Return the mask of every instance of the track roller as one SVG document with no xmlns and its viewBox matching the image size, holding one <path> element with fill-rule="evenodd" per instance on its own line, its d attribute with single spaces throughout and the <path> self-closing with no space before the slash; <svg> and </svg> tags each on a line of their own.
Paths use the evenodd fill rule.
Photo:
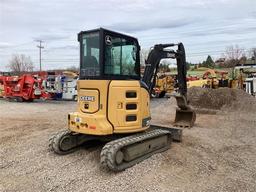
<svg viewBox="0 0 256 192">
<path fill-rule="evenodd" d="M 101 159 L 101 164 L 109 169 L 113 171 L 121 171 L 134 165 L 140 162 L 154 154 L 160 152 L 164 151 L 170 148 L 170 145 L 172 141 L 172 136 L 170 131 L 157 129 L 158 130 L 154 130 L 129 136 L 109 142 L 103 148 L 100 155 Z"/>
</svg>

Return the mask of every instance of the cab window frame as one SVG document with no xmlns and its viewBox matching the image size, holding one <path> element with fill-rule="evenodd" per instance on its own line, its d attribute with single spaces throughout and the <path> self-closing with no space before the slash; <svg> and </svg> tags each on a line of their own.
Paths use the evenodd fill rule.
<svg viewBox="0 0 256 192">
<path fill-rule="evenodd" d="M 116 75 L 111 74 L 107 74 L 103 71 L 103 76 L 108 78 L 111 79 L 134 79 L 139 80 L 140 78 L 140 54 L 139 56 L 140 51 L 140 47 L 136 38 L 128 36 L 128 35 L 121 34 L 114 32 L 106 30 L 104 30 L 103 42 L 102 41 L 103 45 L 103 61 L 107 61 L 105 59 L 105 53 L 106 49 L 105 40 L 106 36 L 112 36 L 116 38 L 126 39 L 128 41 L 133 41 L 137 48 L 135 65 L 136 75 L 122 75 L 114 74 Z M 105 70 L 105 65 L 104 63 L 103 70 L 104 70 Z"/>
<path fill-rule="evenodd" d="M 97 29 L 88 31 L 81 31 L 78 35 L 78 40 L 80 43 L 80 79 L 92 79 L 113 80 L 140 80 L 140 46 L 138 42 L 137 38 L 115 32 L 101 28 Z M 121 75 L 105 74 L 105 47 L 105 38 L 107 35 L 116 37 L 117 38 L 123 38 L 129 41 L 133 41 L 137 48 L 135 65 L 136 75 Z M 100 75 L 98 76 L 82 76 L 81 72 L 81 68 L 83 60 L 82 61 L 83 53 L 83 35 L 88 33 L 92 33 L 93 32 L 99 32 L 100 46 L 99 57 Z"/>
</svg>

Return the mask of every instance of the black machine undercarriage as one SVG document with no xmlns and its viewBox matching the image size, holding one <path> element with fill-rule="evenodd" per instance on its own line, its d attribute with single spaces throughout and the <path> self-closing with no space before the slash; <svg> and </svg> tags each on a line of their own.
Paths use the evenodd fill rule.
<svg viewBox="0 0 256 192">
<path fill-rule="evenodd" d="M 77 150 L 79 146 L 88 141 L 98 140 L 102 141 L 106 143 L 101 151 L 100 158 L 101 165 L 113 171 L 121 171 L 134 165 L 140 162 L 154 154 L 164 151 L 170 148 L 171 142 L 174 141 L 181 142 L 182 138 L 182 129 L 165 127 L 155 125 L 151 125 L 149 129 L 144 132 L 135 134 L 123 135 L 117 134 L 106 136 L 100 136 L 88 135 L 77 133 L 72 132 L 67 130 L 62 131 L 50 138 L 49 148 L 58 154 L 63 155 L 68 154 Z"/>
</svg>

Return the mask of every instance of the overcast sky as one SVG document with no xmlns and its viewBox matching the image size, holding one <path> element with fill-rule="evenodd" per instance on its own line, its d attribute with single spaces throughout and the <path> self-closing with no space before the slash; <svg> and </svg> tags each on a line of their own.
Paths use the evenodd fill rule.
<svg viewBox="0 0 256 192">
<path fill-rule="evenodd" d="M 37 69 L 39 68 L 37 43 L 35 40 L 40 39 L 44 41 L 43 46 L 45 47 L 42 53 L 43 61 L 43 69 L 49 69 L 64 68 L 75 65 L 78 66 L 79 61 L 78 50 L 77 33 L 81 31 L 95 28 L 102 27 L 127 33 L 138 38 L 143 49 L 147 49 L 154 44 L 159 43 L 184 42 L 187 53 L 187 60 L 193 62 L 199 62 L 206 58 L 208 54 L 212 55 L 215 59 L 221 56 L 227 46 L 232 45 L 237 45 L 247 51 L 252 47 L 256 47 L 256 0 L 157 0 L 89 0 L 0 0 L 0 70 L 7 70 L 6 66 L 12 55 L 13 54 L 25 54 L 31 57 Z"/>
</svg>

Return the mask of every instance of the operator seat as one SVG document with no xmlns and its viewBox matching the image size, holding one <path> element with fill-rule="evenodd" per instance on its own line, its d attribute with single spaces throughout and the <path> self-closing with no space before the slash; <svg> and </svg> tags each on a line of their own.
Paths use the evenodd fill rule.
<svg viewBox="0 0 256 192">
<path fill-rule="evenodd" d="M 98 62 L 95 56 L 85 56 L 84 59 L 84 63 L 88 68 L 88 66 L 93 67 L 98 67 Z"/>
<path fill-rule="evenodd" d="M 88 70 L 86 71 L 87 75 L 91 76 L 98 75 L 100 70 L 99 68 L 99 64 L 95 56 L 86 56 L 84 57 L 83 68 L 87 68 Z"/>
</svg>

